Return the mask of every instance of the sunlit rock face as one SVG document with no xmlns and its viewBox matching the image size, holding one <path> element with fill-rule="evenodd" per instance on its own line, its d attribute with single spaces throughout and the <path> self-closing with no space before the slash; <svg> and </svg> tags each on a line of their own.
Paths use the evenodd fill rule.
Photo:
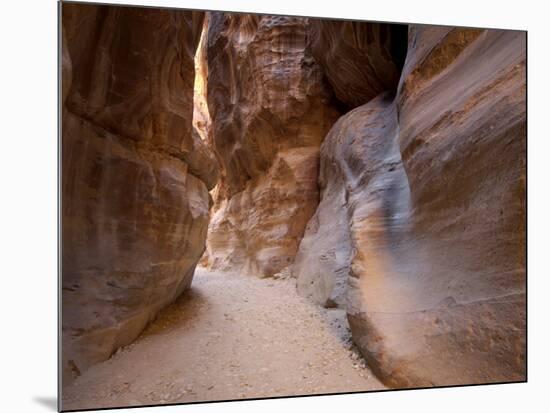
<svg viewBox="0 0 550 413">
<path fill-rule="evenodd" d="M 195 56 L 195 69 L 194 96 L 193 125 L 199 134 L 200 138 L 207 143 L 211 140 L 210 134 L 211 132 L 211 120 L 207 102 L 208 71 L 207 52 L 207 47 L 208 29 L 210 14 L 205 12 L 200 39 Z"/>
<path fill-rule="evenodd" d="M 208 38 L 208 106 L 212 120 L 211 143 L 221 163 L 221 180 L 214 193 L 214 214 L 210 225 L 208 243 L 208 264 L 211 268 L 242 272 L 262 277 L 273 275 L 293 262 L 296 251 L 306 225 L 319 201 L 317 179 L 319 146 L 338 114 L 331 104 L 332 95 L 320 68 L 306 50 L 308 19 L 287 17 L 213 13 L 210 20 Z"/>
<path fill-rule="evenodd" d="M 525 265 L 526 49 L 524 33 L 484 30 L 412 26 L 409 32 L 408 53 L 395 100 L 384 94 L 343 116 L 333 127 L 322 146 L 320 158 L 321 202 L 304 236 L 293 271 L 298 278 L 298 289 L 320 304 L 346 307 L 353 338 L 375 373 L 390 387 L 409 387 L 525 380 Z M 347 219 L 347 228 L 338 224 Z"/>
<path fill-rule="evenodd" d="M 62 56 L 63 91 L 62 160 L 62 323 L 63 384 L 68 383 L 93 364 L 106 359 L 119 347 L 132 341 L 161 308 L 171 302 L 190 285 L 196 263 L 204 252 L 209 210 L 209 189 L 217 183 L 217 169 L 214 157 L 192 128 L 193 101 L 194 55 L 200 32 L 202 14 L 182 11 L 62 4 L 63 43 Z"/>
<path fill-rule="evenodd" d="M 400 71 L 405 55 L 405 47 L 407 36 L 407 26 L 403 25 L 322 19 L 311 19 L 308 34 L 308 47 L 316 61 L 322 66 L 324 72 L 334 91 L 336 98 L 348 108 L 354 108 L 367 102 L 383 92 L 395 90 L 399 79 Z"/>
</svg>

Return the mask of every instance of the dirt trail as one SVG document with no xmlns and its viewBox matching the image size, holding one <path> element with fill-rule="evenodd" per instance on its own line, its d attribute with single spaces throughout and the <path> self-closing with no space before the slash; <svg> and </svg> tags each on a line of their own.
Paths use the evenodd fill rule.
<svg viewBox="0 0 550 413">
<path fill-rule="evenodd" d="M 368 369 L 352 345 L 344 311 L 336 309 L 322 309 L 311 304 L 296 294 L 294 279 L 262 279 L 209 272 L 198 267 L 191 289 L 176 302 L 161 313 L 136 342 L 120 350 L 108 360 L 89 369 L 64 391 L 63 409 L 77 409 L 150 404 L 236 399 L 373 390 L 385 388 Z"/>
</svg>

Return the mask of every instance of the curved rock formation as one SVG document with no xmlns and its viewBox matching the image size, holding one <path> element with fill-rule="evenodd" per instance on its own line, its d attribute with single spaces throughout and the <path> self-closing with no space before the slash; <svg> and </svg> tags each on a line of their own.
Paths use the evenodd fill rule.
<svg viewBox="0 0 550 413">
<path fill-rule="evenodd" d="M 214 194 L 216 211 L 209 228 L 208 249 L 209 265 L 213 268 L 246 272 L 262 276 L 272 275 L 292 263 L 305 227 L 318 203 L 317 178 L 318 149 L 322 140 L 338 115 L 330 103 L 332 96 L 324 81 L 322 72 L 306 49 L 307 19 L 288 17 L 212 13 L 208 38 L 208 105 L 212 121 L 212 146 L 220 159 L 222 170 L 220 183 Z"/>
<path fill-rule="evenodd" d="M 194 56 L 203 15 L 199 13 L 141 8 L 111 7 L 76 4 L 62 4 L 63 48 L 62 201 L 62 329 L 63 383 L 67 384 L 90 365 L 106 359 L 119 347 L 132 341 L 161 308 L 173 300 L 190 285 L 196 264 L 204 250 L 209 214 L 209 189 L 217 183 L 217 167 L 213 156 L 192 128 Z"/>
<path fill-rule="evenodd" d="M 320 63 L 338 99 L 350 108 L 354 108 L 367 102 L 383 92 L 395 90 L 399 80 L 399 76 L 406 50 L 402 45 L 406 44 L 407 26 L 403 25 L 320 19 L 310 19 L 309 40 L 309 48 L 316 61 Z"/>
<path fill-rule="evenodd" d="M 406 177 L 400 164 L 399 149 L 397 145 L 397 117 L 390 93 L 386 93 L 341 117 L 328 134 L 321 148 L 320 183 L 322 190 L 321 202 L 304 235 L 297 258 L 292 270 L 297 279 L 298 291 L 317 303 L 328 307 L 336 305 L 345 308 L 348 304 L 350 266 L 358 256 L 365 253 L 355 239 L 361 222 L 373 215 L 379 218 L 380 208 L 384 208 L 390 217 L 396 217 L 401 220 L 408 204 Z M 391 197 L 391 202 L 380 200 L 386 196 Z M 389 227 L 396 224 L 385 222 Z"/>
<path fill-rule="evenodd" d="M 320 173 L 323 190 L 321 202 L 299 251 L 295 268 L 299 291 L 326 305 L 337 296 L 346 308 L 354 340 L 377 375 L 390 387 L 411 387 L 525 380 L 525 350 L 525 202 L 526 112 L 525 33 L 509 31 L 421 27 L 410 28 L 408 53 L 395 102 L 381 96 L 341 117 L 322 144 Z M 347 228 L 339 230 L 330 213 L 349 219 Z M 326 260 L 325 268 L 339 268 L 338 272 L 321 271 Z M 328 233 L 336 234 L 333 240 L 325 239 Z M 345 213 L 335 211 L 344 206 Z"/>
</svg>

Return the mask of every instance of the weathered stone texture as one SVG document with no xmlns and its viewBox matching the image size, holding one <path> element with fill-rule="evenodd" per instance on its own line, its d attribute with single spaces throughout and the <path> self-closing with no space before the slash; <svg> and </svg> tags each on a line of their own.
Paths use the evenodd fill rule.
<svg viewBox="0 0 550 413">
<path fill-rule="evenodd" d="M 354 108 L 367 102 L 383 92 L 395 90 L 399 80 L 400 70 L 403 63 L 405 48 L 407 25 L 347 21 L 323 19 L 311 19 L 308 34 L 308 46 L 315 59 L 322 67 L 327 78 L 334 90 L 336 98 L 349 108 Z"/>
<path fill-rule="evenodd" d="M 317 178 L 319 146 L 338 114 L 331 104 L 332 95 L 325 82 L 320 68 L 309 54 L 306 46 L 308 19 L 287 17 L 213 13 L 210 20 L 208 40 L 208 105 L 212 121 L 211 143 L 221 162 L 222 168 L 220 184 L 214 192 L 215 214 L 210 225 L 208 244 L 208 261 L 211 268 L 239 271 L 264 276 L 272 275 L 292 263 L 304 229 L 318 202 Z"/>
<path fill-rule="evenodd" d="M 63 93 L 62 154 L 62 328 L 63 384 L 67 383 L 94 363 L 107 359 L 117 348 L 133 341 L 160 309 L 172 301 L 190 285 L 196 263 L 204 251 L 209 215 L 209 189 L 216 184 L 217 166 L 213 155 L 192 130 L 194 59 L 202 17 L 200 13 L 139 8 L 62 4 L 63 43 L 62 54 Z"/>
</svg>

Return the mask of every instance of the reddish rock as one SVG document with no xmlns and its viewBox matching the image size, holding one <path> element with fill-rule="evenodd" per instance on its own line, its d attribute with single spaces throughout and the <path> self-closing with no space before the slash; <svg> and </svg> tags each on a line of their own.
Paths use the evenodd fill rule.
<svg viewBox="0 0 550 413">
<path fill-rule="evenodd" d="M 274 275 L 292 263 L 306 224 L 314 212 L 319 197 L 316 178 L 318 173 L 319 151 L 318 147 L 304 147 L 280 151 L 269 170 L 264 174 L 252 180 L 243 191 L 220 203 L 211 218 L 207 247 L 208 265 L 213 268 L 225 271 L 239 271 L 243 273 L 262 277 Z"/>
<path fill-rule="evenodd" d="M 213 156 L 192 129 L 194 58 L 202 17 L 200 13 L 154 9 L 62 4 L 63 41 L 62 58 L 63 87 L 62 160 L 62 329 L 63 383 L 66 384 L 93 364 L 106 359 L 118 348 L 133 341 L 160 309 L 172 301 L 190 285 L 196 263 L 204 251 L 209 214 L 209 188 L 215 185 L 217 173 Z"/>
<path fill-rule="evenodd" d="M 398 84 L 400 71 L 404 59 L 407 25 L 321 19 L 311 19 L 308 33 L 309 43 L 309 48 L 316 61 L 321 65 L 327 78 L 335 92 L 336 98 L 351 108 L 364 104 L 383 92 L 395 90 Z"/>
<path fill-rule="evenodd" d="M 309 54 L 306 45 L 308 19 L 277 16 L 243 15 L 224 13 L 213 13 L 209 25 L 208 48 L 208 106 L 212 120 L 211 143 L 220 160 L 222 168 L 220 184 L 214 192 L 215 212 L 209 229 L 208 250 L 210 268 L 249 272 L 261 276 L 272 275 L 292 263 L 306 224 L 318 203 L 317 180 L 318 147 L 338 114 L 331 106 L 332 95 L 325 82 L 320 68 Z"/>
<path fill-rule="evenodd" d="M 347 310 L 353 339 L 379 378 L 391 387 L 407 387 L 466 384 L 525 380 L 526 375 L 525 260 L 526 55 L 525 32 L 414 26 L 410 29 L 408 54 L 395 102 L 383 95 L 345 115 L 335 124 L 322 146 L 320 174 L 324 182 L 321 202 L 301 245 L 295 268 L 299 290 L 324 305 L 335 295 Z M 340 228 L 341 216 L 348 216 L 348 228 Z M 339 271 L 320 271 L 321 266 Z M 349 237 L 349 244 L 337 241 Z"/>
</svg>

